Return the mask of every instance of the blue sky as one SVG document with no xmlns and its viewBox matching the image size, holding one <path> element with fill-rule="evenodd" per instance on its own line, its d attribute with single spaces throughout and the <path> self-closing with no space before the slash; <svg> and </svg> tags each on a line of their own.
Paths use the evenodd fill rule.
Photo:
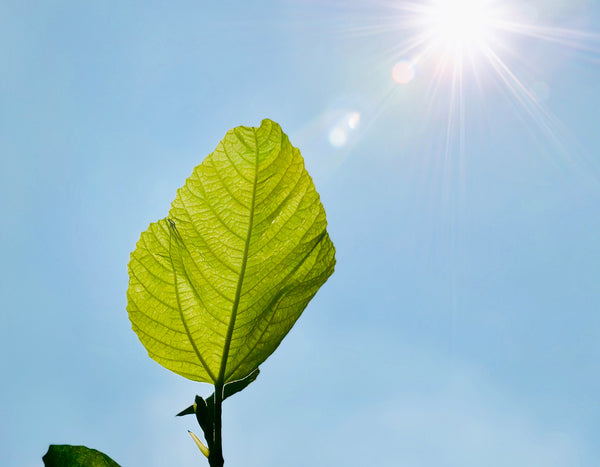
<svg viewBox="0 0 600 467">
<path fill-rule="evenodd" d="M 501 62 L 479 54 L 472 65 L 441 70 L 441 51 L 404 47 L 415 31 L 403 2 L 280 1 L 206 2 L 0 1 L 0 239 L 4 247 L 0 284 L 2 301 L 0 414 L 0 450 L 4 467 L 38 467 L 49 443 L 84 444 L 106 452 L 123 466 L 202 465 L 203 460 L 185 430 L 197 430 L 192 420 L 173 416 L 210 387 L 180 378 L 149 359 L 131 327 L 125 310 L 129 253 L 149 223 L 165 216 L 178 187 L 232 126 L 257 126 L 265 116 L 279 122 L 303 154 L 327 212 L 330 234 L 337 248 L 337 269 L 276 352 L 262 367 L 258 381 L 224 405 L 224 448 L 227 465 L 262 466 L 596 466 L 600 455 L 600 304 L 600 37 L 600 4 L 591 0 L 520 1 L 519 20 L 531 27 L 495 37 L 493 50 Z M 414 76 L 399 84 L 392 73 L 398 62 Z"/>
</svg>

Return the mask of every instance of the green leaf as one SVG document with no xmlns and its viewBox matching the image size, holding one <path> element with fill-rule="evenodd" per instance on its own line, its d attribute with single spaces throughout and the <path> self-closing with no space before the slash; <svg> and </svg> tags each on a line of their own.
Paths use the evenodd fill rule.
<svg viewBox="0 0 600 467">
<path fill-rule="evenodd" d="M 102 452 L 82 446 L 60 445 L 50 445 L 48 451 L 43 457 L 45 467 L 119 467 L 119 465 L 108 456 Z"/>
<path fill-rule="evenodd" d="M 257 368 L 277 347 L 320 287 L 333 272 L 335 262 L 333 245 L 326 230 L 325 212 L 298 149 L 294 148 L 277 123 L 265 119 L 259 128 L 239 127 L 230 130 L 214 151 L 193 172 L 172 203 L 168 218 L 151 224 L 141 236 L 129 262 L 128 311 L 132 326 L 151 357 L 165 367 L 189 379 L 219 384 L 244 378 Z"/>
<path fill-rule="evenodd" d="M 192 438 L 199 449 L 206 458 L 209 458 L 209 450 L 207 447 L 194 433 L 188 430 L 188 432 Z"/>
</svg>

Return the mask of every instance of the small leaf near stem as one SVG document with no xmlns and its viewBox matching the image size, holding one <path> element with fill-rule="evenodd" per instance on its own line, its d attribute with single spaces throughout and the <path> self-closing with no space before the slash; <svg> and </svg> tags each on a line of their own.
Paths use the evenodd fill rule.
<svg viewBox="0 0 600 467">
<path fill-rule="evenodd" d="M 204 446 L 207 453 L 215 450 L 215 444 L 216 440 L 222 438 L 216 433 L 217 427 L 217 418 L 222 410 L 216 406 L 216 394 L 219 392 L 215 390 L 215 392 L 205 399 L 197 395 L 194 403 L 177 414 L 176 416 L 181 416 L 195 414 L 198 422 L 204 434 L 208 447 Z M 250 384 L 258 377 L 260 370 L 257 368 L 244 378 L 227 383 L 222 386 L 222 393 L 221 404 L 227 398 L 246 388 Z M 190 435 L 196 440 L 197 436 L 190 431 Z M 215 458 L 214 462 L 219 462 Z M 211 462 L 209 455 L 207 456 Z M 222 465 L 218 463 L 214 465 Z"/>
<path fill-rule="evenodd" d="M 188 430 L 188 432 L 204 456 L 208 458 L 209 456 L 209 449 L 202 442 L 193 432 Z"/>
</svg>

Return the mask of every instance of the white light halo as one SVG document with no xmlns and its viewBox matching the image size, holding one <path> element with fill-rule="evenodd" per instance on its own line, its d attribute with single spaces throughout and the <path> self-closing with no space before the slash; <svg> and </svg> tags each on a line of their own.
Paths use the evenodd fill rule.
<svg viewBox="0 0 600 467">
<path fill-rule="evenodd" d="M 437 49 L 454 56 L 460 56 L 467 52 L 482 51 L 489 47 L 495 38 L 498 24 L 502 20 L 497 2 L 493 0 L 431 0 L 422 8 L 420 16 L 420 22 L 428 43 Z"/>
</svg>

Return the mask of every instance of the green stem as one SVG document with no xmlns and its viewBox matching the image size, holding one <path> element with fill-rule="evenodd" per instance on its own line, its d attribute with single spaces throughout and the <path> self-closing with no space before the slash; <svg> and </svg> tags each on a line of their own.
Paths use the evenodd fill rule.
<svg viewBox="0 0 600 467">
<path fill-rule="evenodd" d="M 212 447 L 210 447 L 209 462 L 210 467 L 223 467 L 224 463 L 224 460 L 222 452 L 222 413 L 223 391 L 224 386 L 222 382 L 215 384 L 214 401 L 213 428 Z"/>
</svg>

